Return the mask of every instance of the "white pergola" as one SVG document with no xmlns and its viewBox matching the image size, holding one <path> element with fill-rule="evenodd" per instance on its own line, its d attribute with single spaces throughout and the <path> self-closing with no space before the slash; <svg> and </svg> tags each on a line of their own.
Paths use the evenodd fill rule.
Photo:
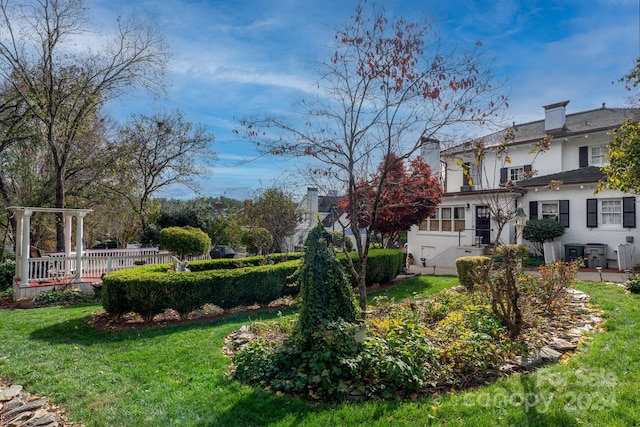
<svg viewBox="0 0 640 427">
<path fill-rule="evenodd" d="M 83 228 L 83 217 L 94 210 L 88 209 L 41 208 L 31 207 L 23 207 L 11 206 L 6 209 L 13 212 L 16 217 L 17 225 L 16 236 L 16 267 L 15 276 L 21 280 L 20 286 L 29 286 L 29 266 L 30 248 L 31 244 L 30 239 L 30 220 L 32 215 L 37 212 L 52 213 L 62 213 L 64 218 L 64 233 L 65 257 L 71 257 L 72 218 L 76 217 L 76 258 L 75 281 L 80 283 L 82 268 Z"/>
</svg>

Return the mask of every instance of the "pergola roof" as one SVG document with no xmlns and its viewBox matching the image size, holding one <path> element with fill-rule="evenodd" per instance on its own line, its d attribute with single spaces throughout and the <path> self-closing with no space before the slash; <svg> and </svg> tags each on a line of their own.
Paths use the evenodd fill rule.
<svg viewBox="0 0 640 427">
<path fill-rule="evenodd" d="M 91 209 L 82 209 L 60 208 L 36 207 L 30 207 L 10 206 L 5 209 L 16 212 L 38 212 L 61 213 L 70 213 L 74 214 L 83 213 L 89 213 L 94 211 Z"/>
</svg>

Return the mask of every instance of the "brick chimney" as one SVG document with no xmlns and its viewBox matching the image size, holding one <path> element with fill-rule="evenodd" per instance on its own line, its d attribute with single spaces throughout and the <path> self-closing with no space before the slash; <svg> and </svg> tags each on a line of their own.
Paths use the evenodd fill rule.
<svg viewBox="0 0 640 427">
<path fill-rule="evenodd" d="M 545 112 L 545 132 L 550 133 L 559 131 L 565 128 L 566 124 L 566 107 L 570 100 L 544 106 Z"/>
</svg>

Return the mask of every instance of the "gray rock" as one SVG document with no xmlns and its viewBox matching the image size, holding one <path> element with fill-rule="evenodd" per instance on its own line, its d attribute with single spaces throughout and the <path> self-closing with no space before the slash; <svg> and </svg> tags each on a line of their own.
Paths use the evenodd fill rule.
<svg viewBox="0 0 640 427">
<path fill-rule="evenodd" d="M 559 352 L 563 352 L 572 351 L 576 349 L 577 345 L 564 339 L 560 338 L 554 338 L 551 343 L 548 344 L 548 348 L 549 347 Z"/>
<path fill-rule="evenodd" d="M 543 346 L 540 350 L 540 356 L 543 361 L 548 362 L 554 362 L 558 360 L 559 360 L 562 355 L 563 354 L 559 352 L 548 346 Z"/>
<path fill-rule="evenodd" d="M 39 399 L 40 400 L 35 400 L 22 405 L 4 414 L 7 419 L 9 419 L 22 412 L 31 411 L 40 408 L 44 406 L 48 403 L 47 400 Z"/>
<path fill-rule="evenodd" d="M 0 401 L 4 402 L 5 401 L 9 401 L 19 394 L 22 391 L 23 387 L 19 385 L 13 385 L 8 388 L 0 392 Z"/>
</svg>

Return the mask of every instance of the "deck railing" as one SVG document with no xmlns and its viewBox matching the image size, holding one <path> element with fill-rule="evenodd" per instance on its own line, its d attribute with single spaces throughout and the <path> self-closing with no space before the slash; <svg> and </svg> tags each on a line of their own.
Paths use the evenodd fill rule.
<svg viewBox="0 0 640 427">
<path fill-rule="evenodd" d="M 172 262 L 172 254 L 166 251 L 161 251 L 156 248 L 144 248 L 140 249 L 122 249 L 88 250 L 82 257 L 82 267 L 81 278 L 99 278 L 104 274 L 114 271 L 146 264 L 163 264 Z M 62 281 L 76 277 L 76 256 L 65 257 L 63 253 L 53 253 L 37 258 L 29 258 L 29 276 L 31 282 Z M 208 255 L 189 258 L 190 260 L 209 259 Z"/>
</svg>

